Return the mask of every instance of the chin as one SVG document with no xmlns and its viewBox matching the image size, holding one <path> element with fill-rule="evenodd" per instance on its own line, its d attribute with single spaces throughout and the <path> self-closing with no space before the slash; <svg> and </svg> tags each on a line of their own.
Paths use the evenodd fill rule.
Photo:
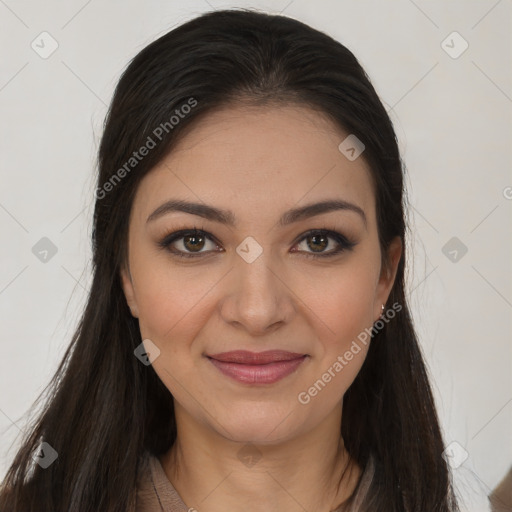
<svg viewBox="0 0 512 512">
<path fill-rule="evenodd" d="M 290 414 L 290 410 L 284 412 L 277 409 L 269 403 L 269 407 L 255 406 L 253 410 L 231 408 L 229 417 L 226 417 L 224 421 L 219 421 L 225 428 L 223 435 L 234 442 L 243 443 L 249 443 L 261 445 L 270 445 L 287 439 L 290 434 L 290 422 L 293 421 L 294 415 Z"/>
</svg>

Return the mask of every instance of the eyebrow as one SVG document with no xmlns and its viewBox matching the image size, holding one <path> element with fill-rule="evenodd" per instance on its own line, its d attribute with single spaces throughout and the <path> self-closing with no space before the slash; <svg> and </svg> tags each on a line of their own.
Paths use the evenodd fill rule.
<svg viewBox="0 0 512 512">
<path fill-rule="evenodd" d="M 151 213 L 147 219 L 146 224 L 171 212 L 182 212 L 202 217 L 209 220 L 233 227 L 236 223 L 236 216 L 231 210 L 222 210 L 210 205 L 179 200 L 168 200 Z M 355 204 L 339 199 L 327 200 L 291 209 L 285 212 L 278 221 L 278 225 L 282 227 L 315 216 L 334 211 L 351 211 L 357 213 L 362 219 L 367 229 L 367 219 L 364 210 Z"/>
</svg>

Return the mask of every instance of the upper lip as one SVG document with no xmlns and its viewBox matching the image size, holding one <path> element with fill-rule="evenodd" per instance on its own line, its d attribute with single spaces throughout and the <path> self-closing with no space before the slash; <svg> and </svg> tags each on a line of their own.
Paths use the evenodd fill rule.
<svg viewBox="0 0 512 512">
<path fill-rule="evenodd" d="M 243 364 L 266 364 L 274 362 L 294 360 L 305 356 L 305 354 L 291 352 L 280 350 L 271 350 L 257 353 L 243 350 L 238 350 L 209 355 L 207 357 L 224 362 L 229 362 Z"/>
</svg>

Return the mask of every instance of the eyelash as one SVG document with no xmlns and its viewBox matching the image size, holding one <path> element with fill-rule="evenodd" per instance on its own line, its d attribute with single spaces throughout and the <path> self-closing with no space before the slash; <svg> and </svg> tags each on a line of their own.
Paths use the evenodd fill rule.
<svg viewBox="0 0 512 512">
<path fill-rule="evenodd" d="M 326 253 L 305 253 L 301 251 L 294 252 L 301 252 L 305 257 L 314 259 L 334 257 L 344 251 L 350 251 L 357 244 L 332 228 L 324 228 L 322 229 L 314 229 L 304 233 L 295 245 L 296 245 L 311 236 L 326 236 L 335 240 L 339 245 L 337 248 Z M 170 233 L 164 236 L 162 240 L 157 243 L 159 247 L 168 251 L 174 256 L 181 258 L 198 258 L 210 251 L 196 253 L 188 253 L 178 250 L 169 248 L 172 243 L 189 235 L 202 236 L 220 246 L 215 238 L 202 228 L 196 228 L 195 225 L 193 229 L 182 229 Z"/>
</svg>

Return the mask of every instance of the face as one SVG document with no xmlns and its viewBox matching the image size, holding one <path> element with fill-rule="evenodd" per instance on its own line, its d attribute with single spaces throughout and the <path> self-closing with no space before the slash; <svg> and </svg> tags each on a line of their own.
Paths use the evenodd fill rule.
<svg viewBox="0 0 512 512">
<path fill-rule="evenodd" d="M 390 247 L 391 268 L 381 268 L 373 188 L 368 168 L 362 156 L 350 161 L 337 147 L 348 135 L 320 114 L 304 107 L 277 107 L 233 107 L 211 114 L 194 126 L 169 155 L 142 180 L 135 197 L 130 218 L 128 264 L 121 274 L 124 292 L 133 315 L 138 318 L 142 339 L 151 341 L 161 351 L 152 366 L 174 397 L 177 419 L 180 414 L 234 441 L 267 444 L 300 436 L 341 412 L 343 396 L 364 362 L 370 344 L 358 342 L 359 351 L 354 351 L 354 341 L 379 318 L 392 286 L 401 250 L 399 238 Z M 218 356 L 231 351 L 285 351 L 293 354 L 269 353 L 276 361 L 237 359 L 237 354 Z M 338 201 L 338 208 L 303 208 L 327 201 Z M 159 208 L 169 201 L 181 201 L 181 205 Z M 186 202 L 200 204 L 202 210 L 184 206 Z"/>
</svg>

